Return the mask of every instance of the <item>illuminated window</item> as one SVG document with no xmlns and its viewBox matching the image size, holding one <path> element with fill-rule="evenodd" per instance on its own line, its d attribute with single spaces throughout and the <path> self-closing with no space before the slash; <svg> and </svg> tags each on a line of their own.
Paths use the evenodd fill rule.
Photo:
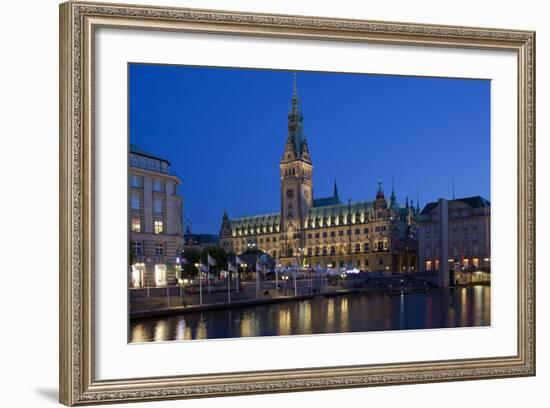
<svg viewBox="0 0 550 408">
<path fill-rule="evenodd" d="M 140 232 L 141 230 L 141 223 L 139 218 L 132 218 L 131 223 L 131 231 L 134 232 Z"/>
<path fill-rule="evenodd" d="M 155 246 L 155 255 L 164 255 L 164 245 L 161 243 L 156 243 Z"/>
<path fill-rule="evenodd" d="M 463 261 L 463 265 L 465 268 L 469 268 L 469 259 L 464 259 Z"/>
<path fill-rule="evenodd" d="M 385 241 L 383 241 L 383 249 L 386 250 L 388 249 L 388 243 L 385 239 Z"/>
<path fill-rule="evenodd" d="M 159 180 L 154 180 L 153 183 L 153 191 L 158 192 L 162 192 L 162 182 Z"/>
<path fill-rule="evenodd" d="M 475 269 L 479 268 L 479 260 L 478 258 L 474 258 L 472 259 L 472 263 L 474 267 L 475 268 L 477 268 Z"/>
<path fill-rule="evenodd" d="M 161 199 L 155 198 L 154 201 L 154 212 L 158 214 L 161 214 L 163 210 L 163 204 Z"/>
<path fill-rule="evenodd" d="M 139 210 L 140 208 L 140 196 L 137 194 L 132 194 L 131 197 L 131 209 L 134 210 Z"/>
<path fill-rule="evenodd" d="M 155 220 L 154 223 L 154 232 L 155 234 L 159 234 L 163 233 L 163 221 L 159 220 Z"/>
<path fill-rule="evenodd" d="M 432 261 L 426 261 L 426 269 L 427 271 L 431 271 L 432 269 Z"/>
</svg>

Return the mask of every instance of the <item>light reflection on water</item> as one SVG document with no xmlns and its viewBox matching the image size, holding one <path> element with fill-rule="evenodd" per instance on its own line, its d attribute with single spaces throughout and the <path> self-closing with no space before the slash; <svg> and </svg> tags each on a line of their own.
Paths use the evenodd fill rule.
<svg viewBox="0 0 550 408">
<path fill-rule="evenodd" d="M 491 287 L 479 285 L 451 290 L 440 290 L 402 295 L 372 294 L 354 294 L 342 296 L 322 297 L 301 301 L 272 304 L 260 306 L 189 313 L 177 316 L 137 319 L 130 321 L 130 342 L 143 342 L 284 335 L 332 333 L 389 330 L 483 326 L 490 325 Z"/>
</svg>

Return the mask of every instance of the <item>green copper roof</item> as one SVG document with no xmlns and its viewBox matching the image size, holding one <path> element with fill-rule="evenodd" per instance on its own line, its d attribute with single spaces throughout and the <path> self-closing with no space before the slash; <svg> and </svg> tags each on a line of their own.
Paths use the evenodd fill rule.
<svg viewBox="0 0 550 408">
<path fill-rule="evenodd" d="M 264 227 L 278 225 L 280 224 L 280 213 L 272 213 L 270 214 L 263 214 L 251 216 L 245 216 L 238 218 L 234 219 L 230 219 L 231 229 L 241 228 Z"/>
<path fill-rule="evenodd" d="M 339 198 L 336 196 L 332 196 L 328 197 L 315 199 L 313 201 L 313 207 L 323 207 L 328 206 L 337 205 L 341 204 Z"/>
<path fill-rule="evenodd" d="M 374 207 L 374 202 L 370 201 L 366 201 L 364 202 L 357 202 L 349 204 L 344 204 L 330 205 L 314 207 L 309 210 L 308 218 L 326 217 L 343 215 L 347 215 L 350 209 L 352 214 L 361 213 L 365 213 L 371 211 Z"/>
</svg>

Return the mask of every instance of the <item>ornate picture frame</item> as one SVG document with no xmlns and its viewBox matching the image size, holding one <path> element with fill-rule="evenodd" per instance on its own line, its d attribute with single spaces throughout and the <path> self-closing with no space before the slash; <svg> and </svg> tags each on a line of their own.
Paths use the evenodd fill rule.
<svg viewBox="0 0 550 408">
<path fill-rule="evenodd" d="M 402 384 L 528 376 L 535 375 L 535 33 L 530 31 L 431 25 L 205 10 L 79 2 L 68 2 L 60 5 L 60 282 L 60 402 L 67 405 L 220 396 Z M 100 380 L 96 379 L 95 318 L 95 194 L 94 61 L 95 31 L 101 27 L 169 32 L 190 32 L 228 35 L 385 44 L 442 47 L 452 49 L 501 50 L 516 53 L 518 70 L 517 85 L 518 210 L 517 299 L 517 354 L 480 358 L 277 370 Z"/>
</svg>

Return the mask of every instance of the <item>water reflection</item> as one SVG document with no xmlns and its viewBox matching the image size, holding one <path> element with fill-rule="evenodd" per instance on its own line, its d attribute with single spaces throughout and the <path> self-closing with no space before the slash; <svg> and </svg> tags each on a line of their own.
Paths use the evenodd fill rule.
<svg viewBox="0 0 550 408">
<path fill-rule="evenodd" d="M 300 321 L 303 326 L 303 332 L 304 334 L 308 334 L 312 333 L 312 323 L 311 306 L 312 308 L 311 302 L 300 302 L 299 305 L 299 309 Z"/>
<path fill-rule="evenodd" d="M 176 316 L 132 320 L 130 326 L 131 342 L 143 342 L 219 338 L 328 333 L 407 329 L 483 326 L 490 324 L 491 287 L 479 285 L 452 290 L 440 290 L 402 295 L 374 294 L 355 294 L 343 296 L 321 297 L 295 302 L 290 302 L 245 308 L 241 308 L 192 313 Z"/>
</svg>

